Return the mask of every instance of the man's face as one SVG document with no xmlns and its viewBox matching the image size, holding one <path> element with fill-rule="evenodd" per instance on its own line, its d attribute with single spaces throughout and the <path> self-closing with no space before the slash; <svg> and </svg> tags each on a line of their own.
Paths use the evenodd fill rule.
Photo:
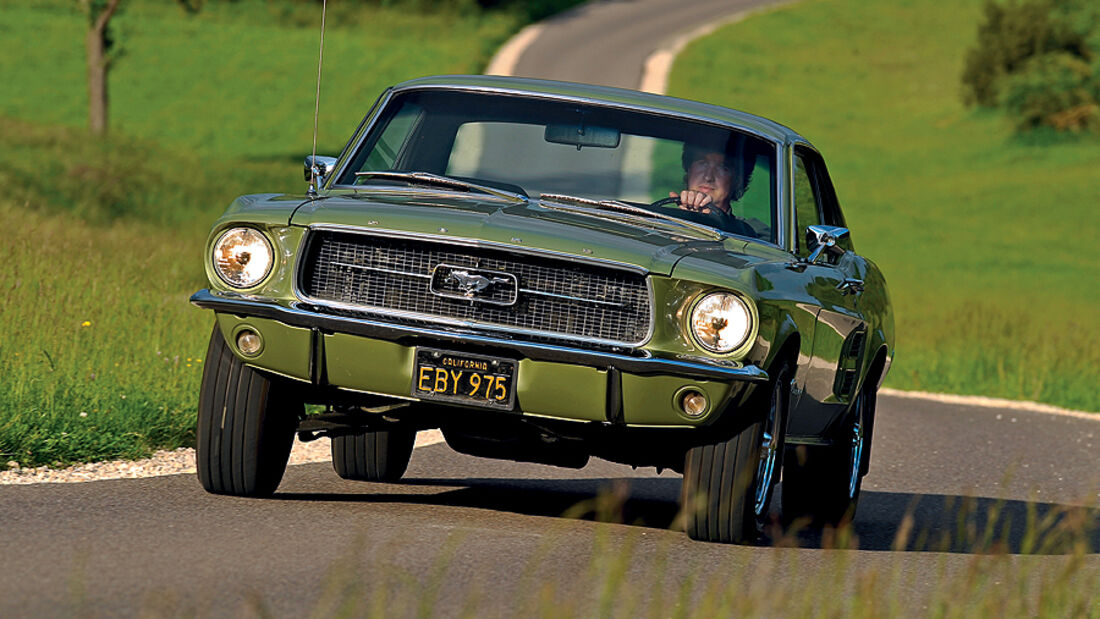
<svg viewBox="0 0 1100 619">
<path fill-rule="evenodd" d="M 704 193 L 710 196 L 715 205 L 725 206 L 730 198 L 732 182 L 734 172 L 724 154 L 717 152 L 710 152 L 695 159 L 689 167 L 687 175 L 687 189 Z"/>
</svg>

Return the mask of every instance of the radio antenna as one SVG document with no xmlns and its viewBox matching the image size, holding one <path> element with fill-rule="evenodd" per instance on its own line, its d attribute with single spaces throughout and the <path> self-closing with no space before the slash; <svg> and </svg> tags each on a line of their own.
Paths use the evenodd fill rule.
<svg viewBox="0 0 1100 619">
<path fill-rule="evenodd" d="M 322 71 L 325 26 L 326 18 L 327 0 L 323 0 L 322 5 L 321 27 L 319 53 L 316 90 L 315 103 L 315 112 L 313 130 L 313 136 L 312 155 L 310 163 L 310 183 L 307 192 L 310 196 L 317 197 L 318 173 L 316 155 L 316 151 L 318 127 L 319 107 L 320 90 Z"/>
</svg>

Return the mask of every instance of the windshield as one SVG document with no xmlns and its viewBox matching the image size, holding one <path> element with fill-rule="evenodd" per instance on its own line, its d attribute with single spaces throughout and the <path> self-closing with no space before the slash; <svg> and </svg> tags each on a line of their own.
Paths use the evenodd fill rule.
<svg viewBox="0 0 1100 619">
<path fill-rule="evenodd" d="M 336 183 L 343 185 L 367 186 L 400 182 L 399 177 L 365 172 L 421 172 L 453 178 L 536 198 L 547 193 L 547 203 L 569 196 L 596 201 L 614 200 L 739 235 L 775 242 L 775 145 L 763 139 L 728 128 L 636 111 L 519 96 L 433 90 L 408 92 L 392 99 Z M 672 196 L 688 198 L 682 205 L 668 199 Z"/>
</svg>

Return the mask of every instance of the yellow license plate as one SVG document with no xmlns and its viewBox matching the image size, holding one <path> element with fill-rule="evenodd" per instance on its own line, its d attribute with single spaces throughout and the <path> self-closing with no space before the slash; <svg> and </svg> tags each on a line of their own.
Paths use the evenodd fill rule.
<svg viewBox="0 0 1100 619">
<path fill-rule="evenodd" d="M 413 378 L 412 395 L 427 400 L 435 400 L 511 411 L 514 401 L 514 380 L 516 372 L 516 360 L 425 348 L 417 348 Z"/>
</svg>

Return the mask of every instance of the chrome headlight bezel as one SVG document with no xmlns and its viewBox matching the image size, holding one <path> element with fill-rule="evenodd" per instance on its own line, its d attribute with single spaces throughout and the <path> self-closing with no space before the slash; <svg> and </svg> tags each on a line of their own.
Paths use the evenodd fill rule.
<svg viewBox="0 0 1100 619">
<path fill-rule="evenodd" d="M 692 303 L 688 316 L 687 329 L 694 344 L 708 353 L 725 357 L 743 354 L 751 347 L 757 331 L 758 321 L 757 311 L 754 303 L 743 295 L 729 290 L 717 290 L 699 295 Z M 734 326 L 736 330 L 725 337 L 715 334 L 700 334 L 699 329 L 705 322 L 705 317 L 699 315 L 703 312 L 715 313 L 724 312 L 735 322 Z M 729 329 L 728 321 L 723 330 Z M 720 307 L 725 303 L 725 308 Z"/>
<path fill-rule="evenodd" d="M 235 226 L 222 231 L 212 245 L 210 259 L 214 272 L 223 283 L 233 288 L 242 290 L 256 287 L 265 281 L 273 271 L 275 263 L 274 245 L 263 232 L 256 228 L 245 226 Z M 245 264 L 240 264 L 242 253 L 240 248 L 252 248 L 247 253 Z M 234 248 L 228 244 L 236 242 L 238 247 Z"/>
</svg>

